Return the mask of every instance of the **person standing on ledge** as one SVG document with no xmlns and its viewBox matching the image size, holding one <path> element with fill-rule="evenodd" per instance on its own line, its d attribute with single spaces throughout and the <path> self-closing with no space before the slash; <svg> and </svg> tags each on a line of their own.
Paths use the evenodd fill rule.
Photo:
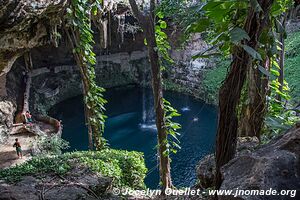
<svg viewBox="0 0 300 200">
<path fill-rule="evenodd" d="M 18 138 L 16 138 L 15 141 L 14 145 L 12 146 L 16 148 L 16 151 L 19 158 L 22 158 L 22 151 L 20 143 L 18 142 Z"/>
</svg>

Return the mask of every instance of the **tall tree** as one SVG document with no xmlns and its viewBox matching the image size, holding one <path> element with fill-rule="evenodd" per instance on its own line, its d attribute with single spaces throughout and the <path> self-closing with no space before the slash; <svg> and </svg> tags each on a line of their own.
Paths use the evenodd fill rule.
<svg viewBox="0 0 300 200">
<path fill-rule="evenodd" d="M 279 67 L 280 67 L 279 71 L 279 75 L 278 80 L 280 84 L 279 89 L 280 92 L 283 92 L 284 80 L 284 69 L 285 51 L 285 27 L 287 15 L 286 13 L 283 13 L 282 17 L 281 15 L 280 25 L 282 30 L 280 31 L 279 36 L 280 47 L 279 58 Z M 277 95 L 277 98 L 280 102 L 281 100 L 281 96 L 279 95 Z"/>
<path fill-rule="evenodd" d="M 94 67 L 96 63 L 96 56 L 93 50 L 93 46 L 94 42 L 93 37 L 93 32 L 91 28 L 91 14 L 97 14 L 97 7 L 102 4 L 97 0 L 90 2 L 83 0 L 75 0 L 70 2 L 69 8 L 67 10 L 67 24 L 65 24 L 65 31 L 72 48 L 76 63 L 79 68 L 83 87 L 84 105 L 86 124 L 88 128 L 89 148 L 91 150 L 95 149 L 100 150 L 105 146 L 105 140 L 102 136 L 106 116 L 104 114 L 104 105 L 106 101 L 103 97 L 104 88 L 97 86 L 95 79 L 96 77 Z"/>
<path fill-rule="evenodd" d="M 155 35 L 155 10 L 156 4 L 155 0 L 150 0 L 150 7 L 149 14 L 143 14 L 139 9 L 137 5 L 135 0 L 129 0 L 133 13 L 144 32 L 147 41 L 148 53 L 150 61 L 151 66 L 152 80 L 152 86 L 154 98 L 154 104 L 156 115 L 156 123 L 158 134 L 159 161 L 160 177 L 163 189 L 164 190 L 172 187 L 171 175 L 170 170 L 170 162 L 169 155 L 165 153 L 167 150 L 167 133 L 166 126 L 164 105 L 163 96 L 162 79 L 161 70 L 159 62 L 159 57 L 157 49 L 157 45 Z"/>
<path fill-rule="evenodd" d="M 247 77 L 247 82 L 246 86 L 247 90 L 245 95 L 245 99 L 246 103 L 241 105 L 241 113 L 239 123 L 239 136 L 248 136 L 252 137 L 255 136 L 260 139 L 261 133 L 262 127 L 263 129 L 264 120 L 267 109 L 266 101 L 268 89 L 268 79 L 269 77 L 261 73 L 261 69 L 267 72 L 269 71 L 269 64 L 270 64 L 268 56 L 264 59 L 265 60 L 260 62 L 261 64 L 260 68 L 251 66 L 248 70 Z"/>
<path fill-rule="evenodd" d="M 220 187 L 222 182 L 221 167 L 230 161 L 234 157 L 236 149 L 238 123 L 237 110 L 237 105 L 238 105 L 248 69 L 252 67 L 253 61 L 251 57 L 257 56 L 254 49 L 257 49 L 258 41 L 263 29 L 266 25 L 269 18 L 269 13 L 273 0 L 258 0 L 255 7 L 252 3 L 249 10 L 243 28 L 248 35 L 250 40 L 243 40 L 243 47 L 237 46 L 234 47 L 232 58 L 233 58 L 228 74 L 221 87 L 219 93 L 219 119 L 216 146 L 216 178 L 215 182 L 216 188 Z M 258 11 L 257 6 L 261 7 Z"/>
</svg>

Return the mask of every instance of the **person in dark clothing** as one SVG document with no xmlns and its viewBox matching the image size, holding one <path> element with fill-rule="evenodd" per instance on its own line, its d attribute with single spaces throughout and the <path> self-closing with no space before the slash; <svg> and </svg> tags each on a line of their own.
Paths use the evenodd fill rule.
<svg viewBox="0 0 300 200">
<path fill-rule="evenodd" d="M 19 158 L 22 158 L 22 151 L 21 146 L 18 140 L 18 138 L 16 138 L 15 141 L 14 145 L 12 146 L 16 148 L 16 151 Z"/>
</svg>

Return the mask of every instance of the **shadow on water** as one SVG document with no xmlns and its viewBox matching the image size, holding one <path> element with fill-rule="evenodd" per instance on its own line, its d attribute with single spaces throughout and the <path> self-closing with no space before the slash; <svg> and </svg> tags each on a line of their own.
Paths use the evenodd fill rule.
<svg viewBox="0 0 300 200">
<path fill-rule="evenodd" d="M 156 149 L 154 149 L 157 142 L 157 138 L 154 117 L 153 98 L 149 89 L 134 87 L 123 87 L 119 88 L 109 89 L 106 93 L 106 97 L 108 104 L 106 105 L 108 118 L 106 124 L 104 136 L 112 148 L 139 151 L 144 152 L 146 164 L 149 170 L 148 175 L 145 180 L 146 184 L 149 188 L 158 188 L 159 176 L 157 165 Z M 175 155 L 171 155 L 172 160 L 171 165 L 171 170 L 173 182 L 177 187 L 187 187 L 195 184 L 196 177 L 195 168 L 199 160 L 209 153 L 213 152 L 215 137 L 217 118 L 217 111 L 215 107 L 208 105 L 189 96 L 172 92 L 165 92 L 165 98 L 171 102 L 173 106 L 182 114 L 174 120 L 182 125 L 180 140 L 181 149 Z M 87 130 L 84 124 L 84 117 L 82 97 L 80 96 L 65 101 L 57 105 L 51 110 L 51 114 L 55 117 L 63 120 L 64 129 L 62 137 L 70 142 L 71 147 L 68 151 L 79 150 L 87 150 L 88 144 Z"/>
</svg>

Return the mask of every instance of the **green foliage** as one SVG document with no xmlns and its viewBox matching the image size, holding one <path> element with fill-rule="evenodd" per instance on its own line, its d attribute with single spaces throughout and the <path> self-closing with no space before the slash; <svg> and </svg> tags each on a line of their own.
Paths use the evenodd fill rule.
<svg viewBox="0 0 300 200">
<path fill-rule="evenodd" d="M 245 1 L 244 0 L 238 1 L 224 1 L 214 0 L 210 1 L 206 1 L 204 6 L 199 4 L 199 11 L 203 13 L 201 17 L 196 21 L 190 24 L 187 28 L 188 33 L 206 33 L 206 40 L 213 46 L 218 47 L 218 52 L 222 53 L 225 56 L 232 54 L 236 48 L 243 48 L 253 59 L 254 64 L 260 63 L 257 61 L 263 60 L 267 55 L 270 57 L 276 53 L 277 49 L 278 41 L 276 41 L 274 37 L 276 33 L 283 30 L 278 27 L 282 27 L 277 18 L 281 16 L 277 13 L 281 14 L 286 11 L 291 1 L 287 0 L 276 1 L 272 4 L 272 8 L 269 17 L 274 27 L 276 26 L 276 30 L 271 31 L 267 28 L 263 31 L 262 35 L 259 39 L 260 44 L 257 50 L 247 45 L 247 43 L 250 39 L 248 34 L 243 28 L 247 14 L 251 7 L 258 13 L 262 10 L 257 0 Z M 216 54 L 215 49 L 214 48 L 209 51 L 201 52 L 195 57 L 202 57 Z"/>
<path fill-rule="evenodd" d="M 67 10 L 67 17 L 69 25 L 75 29 L 74 34 L 79 33 L 75 40 L 75 49 L 73 49 L 74 54 L 77 54 L 79 58 L 82 58 L 82 66 L 80 66 L 85 79 L 88 81 L 88 86 L 84 99 L 88 109 L 92 112 L 89 121 L 93 127 L 97 127 L 97 130 L 94 130 L 94 140 L 100 140 L 98 141 L 94 141 L 95 145 L 99 144 L 102 146 L 96 146 L 96 149 L 100 149 L 104 147 L 107 141 L 102 137 L 104 130 L 104 126 L 106 117 L 104 113 L 105 109 L 104 105 L 108 102 L 104 98 L 103 94 L 106 90 L 104 88 L 97 86 L 95 80 L 96 76 L 94 68 L 97 62 L 96 59 L 96 55 L 93 51 L 93 44 L 95 43 L 93 37 L 93 32 L 91 26 L 91 14 L 95 15 L 101 5 L 101 0 L 96 0 L 92 2 L 84 0 L 71 0 L 70 6 Z"/>
<path fill-rule="evenodd" d="M 165 79 L 164 82 L 164 86 L 165 90 L 174 91 L 180 93 L 184 93 L 188 94 L 193 95 L 193 91 L 188 88 L 176 83 L 172 80 L 168 79 Z"/>
<path fill-rule="evenodd" d="M 179 144 L 180 142 L 177 137 L 177 135 L 181 135 L 176 131 L 181 128 L 181 125 L 172 121 L 172 118 L 180 115 L 177 111 L 177 110 L 172 107 L 170 102 L 169 102 L 165 99 L 163 99 L 164 108 L 165 114 L 164 118 L 165 120 L 165 124 L 166 128 L 167 138 L 164 142 L 167 148 L 165 152 L 162 153 L 166 156 L 169 156 L 171 152 L 175 154 L 180 147 Z M 167 34 L 162 30 L 167 28 L 167 24 L 164 20 L 164 15 L 162 11 L 157 10 L 156 12 L 156 16 L 158 19 L 157 24 L 155 27 L 155 37 L 157 46 L 157 50 L 160 57 L 159 61 L 160 65 L 162 71 L 166 69 L 164 66 L 164 63 L 169 64 L 174 64 L 174 63 L 173 59 L 169 56 L 169 51 L 171 47 L 167 39 L 168 39 Z"/>
<path fill-rule="evenodd" d="M 275 60 L 282 44 L 278 40 L 279 35 L 285 34 L 284 26 L 281 23 L 282 13 L 286 12 L 291 4 L 291 0 L 283 0 L 275 1 L 272 5 L 271 11 L 268 17 L 271 24 L 263 29 L 260 38 L 258 38 L 258 44 L 257 49 L 246 45 L 250 38 L 246 31 L 243 29 L 247 14 L 251 7 L 257 12 L 261 12 L 262 9 L 257 0 L 243 1 L 227 1 L 213 0 L 211 1 L 206 1 L 204 6 L 200 9 L 203 14 L 198 21 L 192 23 L 186 30 L 191 33 L 206 33 L 205 37 L 213 47 L 218 47 L 216 52 L 215 48 L 211 48 L 193 57 L 195 58 L 206 57 L 220 53 L 225 56 L 232 54 L 237 51 L 245 50 L 252 58 L 252 65 L 260 70 L 261 73 L 272 79 L 270 83 L 271 93 L 268 97 L 268 115 L 266 121 L 267 134 L 263 135 L 263 140 L 275 136 L 295 123 L 299 119 L 295 116 L 294 112 L 289 109 L 288 101 L 290 100 L 288 83 L 284 82 L 283 91 L 280 90 L 280 85 L 278 80 L 279 72 L 279 67 Z M 273 60 L 270 72 L 261 66 L 261 62 L 267 58 L 271 58 Z M 215 88 L 218 88 L 218 81 L 214 81 L 203 84 L 214 89 L 205 89 L 211 92 L 216 94 Z M 221 73 L 214 73 L 208 78 L 214 80 L 214 77 L 219 77 Z M 283 101 L 277 101 L 278 96 L 282 97 Z"/>
<path fill-rule="evenodd" d="M 272 68 L 271 72 L 273 75 L 273 79 L 271 76 L 271 83 L 269 84 L 271 89 L 271 93 L 268 97 L 268 106 L 269 104 L 268 110 L 267 117 L 265 121 L 266 129 L 265 134 L 262 135 L 262 141 L 267 142 L 271 139 L 277 136 L 288 129 L 296 123 L 300 118 L 295 115 L 295 111 L 289 109 L 292 108 L 289 102 L 291 98 L 289 94 L 290 88 L 289 89 L 288 84 L 285 80 L 282 87 L 282 91 L 279 90 L 281 85 L 278 80 L 279 73 L 278 70 L 280 69 L 276 61 L 272 58 Z M 281 101 L 277 100 L 278 94 L 281 98 Z"/>
<path fill-rule="evenodd" d="M 15 182 L 20 181 L 23 176 L 32 175 L 37 175 L 45 173 L 54 173 L 62 175 L 66 173 L 70 169 L 70 165 L 66 161 L 66 160 L 59 156 L 55 156 L 51 157 L 35 157 L 28 161 L 20 165 L 15 166 L 7 169 L 0 170 L 0 179 L 3 179 L 9 182 Z"/>
<path fill-rule="evenodd" d="M 51 137 L 40 137 L 37 143 L 37 147 L 35 147 L 39 150 L 38 154 L 47 155 L 57 155 L 61 154 L 61 151 L 65 149 L 69 148 L 69 142 L 68 142 L 60 137 L 61 136 L 53 136 Z"/>
<path fill-rule="evenodd" d="M 46 157 L 35 157 L 28 161 L 20 165 L 6 169 L 0 171 L 0 179 L 3 179 L 9 182 L 17 182 L 24 176 L 30 175 L 37 176 L 44 176 L 45 173 L 54 173 L 63 175 L 72 169 L 73 164 L 78 162 L 89 167 L 93 171 L 102 174 L 103 176 L 112 177 L 114 186 L 121 187 L 128 187 L 134 189 L 141 189 L 145 188 L 144 181 L 147 172 L 142 153 L 132 151 L 132 152 L 120 150 L 105 149 L 101 151 L 83 151 L 63 154 L 58 156 Z"/>
<path fill-rule="evenodd" d="M 168 139 L 165 141 L 166 145 L 167 148 L 165 152 L 162 152 L 166 155 L 170 155 L 170 153 L 177 153 L 177 149 L 181 149 L 180 144 L 179 146 L 180 140 L 179 142 L 178 136 L 181 134 L 176 131 L 180 129 L 181 129 L 181 125 L 178 123 L 172 121 L 173 117 L 177 117 L 180 116 L 180 115 L 177 110 L 172 107 L 170 102 L 165 99 L 163 99 L 165 113 L 166 127 L 167 131 L 167 135 Z"/>
<path fill-rule="evenodd" d="M 266 120 L 266 128 L 265 133 L 262 138 L 263 142 L 267 142 L 271 139 L 277 136 L 285 131 L 295 124 L 296 122 L 300 120 L 299 117 L 295 116 L 295 111 L 291 108 L 293 108 L 295 103 L 299 103 L 300 95 L 300 89 L 299 85 L 300 79 L 298 75 L 300 72 L 299 64 L 300 62 L 300 52 L 299 48 L 300 36 L 300 32 L 296 32 L 294 33 L 290 33 L 287 38 L 285 47 L 286 57 L 284 71 L 285 79 L 288 80 L 289 84 L 285 81 L 284 82 L 283 89 L 282 93 L 279 89 L 280 85 L 277 78 L 279 75 L 279 67 L 277 62 L 273 61 L 272 64 L 272 68 L 270 71 L 272 75 L 271 78 L 272 78 L 270 86 L 272 91 L 270 96 L 268 97 L 269 105 L 269 109 Z M 279 102 L 276 98 L 278 94 L 284 101 Z"/>
<path fill-rule="evenodd" d="M 162 63 L 173 64 L 174 64 L 174 62 L 172 58 L 171 58 L 169 54 L 169 49 L 170 51 L 171 47 L 168 41 L 168 37 L 166 33 L 163 30 L 167 28 L 167 24 L 165 20 L 164 22 L 164 14 L 161 12 L 156 12 L 156 16 L 158 19 L 157 24 L 155 27 L 155 36 L 157 47 L 158 53 L 159 51 L 160 61 L 159 59 L 160 65 L 162 70 L 165 70 L 164 64 Z"/>
<path fill-rule="evenodd" d="M 299 103 L 300 97 L 300 87 L 299 82 L 300 84 L 300 78 L 299 73 L 300 75 L 300 69 L 299 65 L 300 61 L 300 32 L 296 32 L 288 34 L 286 41 L 286 47 L 285 45 L 286 51 L 285 70 L 284 72 L 286 80 L 288 80 L 290 89 L 291 89 L 290 93 L 292 98 L 291 101 L 293 103 Z"/>
<path fill-rule="evenodd" d="M 299 78 L 300 70 L 299 64 L 300 62 L 300 56 L 296 56 L 298 57 L 288 58 L 286 59 L 285 66 L 285 74 L 286 80 L 288 80 L 291 91 L 290 93 L 292 97 L 291 102 L 294 103 L 299 103 L 300 97 L 300 84 L 299 86 L 300 80 L 300 76 Z"/>
<path fill-rule="evenodd" d="M 217 104 L 218 102 L 218 93 L 222 83 L 226 76 L 228 67 L 229 67 L 230 63 L 231 62 L 227 59 L 219 59 L 216 64 L 216 68 L 209 69 L 204 72 L 204 76 L 201 89 L 203 90 L 203 93 L 205 98 L 204 100 L 209 103 Z"/>
<path fill-rule="evenodd" d="M 163 13 L 165 19 L 170 19 L 177 25 L 181 28 L 184 28 L 201 17 L 202 13 L 200 12 L 199 11 L 199 5 L 194 5 L 185 0 L 162 0 L 159 5 L 158 10 L 159 13 Z"/>
<path fill-rule="evenodd" d="M 147 171 L 144 161 L 142 153 L 131 151 L 108 149 L 104 149 L 100 151 L 84 151 L 71 153 L 66 155 L 67 157 L 72 158 L 77 158 L 83 163 L 87 165 L 92 170 L 100 173 L 105 176 L 112 177 L 114 178 L 114 185 L 121 187 L 128 187 L 132 188 L 139 189 L 145 188 L 144 181 Z"/>
<path fill-rule="evenodd" d="M 234 46 L 240 45 L 242 40 L 248 40 L 249 38 L 248 34 L 242 28 L 247 11 L 249 7 L 247 1 L 207 1 L 203 7 L 202 5 L 200 10 L 203 14 L 203 17 L 199 18 L 198 21 L 192 23 L 186 30 L 190 33 L 204 32 L 207 33 L 206 40 L 210 41 L 209 43 L 214 46 L 217 45 L 219 49 L 225 56 L 231 54 Z M 202 51 L 198 56 L 203 56 Z M 210 53 L 209 51 L 205 53 Z"/>
</svg>

